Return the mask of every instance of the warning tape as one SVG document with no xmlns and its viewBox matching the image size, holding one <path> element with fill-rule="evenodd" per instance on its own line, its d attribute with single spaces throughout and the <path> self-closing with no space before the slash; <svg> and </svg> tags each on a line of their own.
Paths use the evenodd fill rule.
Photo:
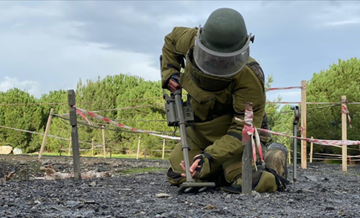
<svg viewBox="0 0 360 218">
<path fill-rule="evenodd" d="M 110 109 L 109 109 L 94 111 L 91 112 L 99 112 L 110 111 L 119 110 L 132 109 L 136 108 L 149 107 L 154 106 L 152 105 L 142 105 L 138 106 L 131 106 L 118 108 Z"/>
<path fill-rule="evenodd" d="M 339 105 L 343 103 L 341 102 L 306 102 L 307 106 L 308 104 L 313 105 L 328 104 L 339 104 Z M 303 102 L 274 102 L 268 101 L 265 103 L 278 104 L 300 104 Z M 360 102 L 347 102 L 347 104 L 358 105 L 360 105 Z"/>
<path fill-rule="evenodd" d="M 263 131 L 263 132 L 275 135 L 282 136 L 299 139 L 299 140 L 303 140 L 317 144 L 324 145 L 330 145 L 334 146 L 335 145 L 339 146 L 346 145 L 360 145 L 360 141 L 342 140 L 332 140 L 314 139 L 301 137 L 293 136 L 282 133 L 275 132 L 270 130 L 258 128 L 253 128 L 256 130 Z M 94 113 L 94 112 L 83 110 L 85 109 L 77 108 L 77 110 L 79 110 L 84 113 L 88 114 L 88 115 L 98 119 L 100 119 L 106 122 L 111 123 L 119 127 L 129 129 L 135 132 L 138 132 L 159 137 L 164 138 L 171 139 L 180 140 L 180 137 L 169 136 L 165 135 L 156 134 L 151 131 L 142 130 L 131 127 L 114 121 L 108 118 L 99 115 Z M 241 122 L 246 122 L 238 118 L 235 119 Z"/>
<path fill-rule="evenodd" d="M 280 133 L 265 129 L 257 128 L 260 131 L 271 134 L 281 136 L 293 138 L 306 141 L 309 142 L 311 142 L 315 144 L 326 145 L 337 146 L 341 146 L 345 145 L 347 146 L 356 145 L 360 145 L 360 141 L 344 140 L 331 140 L 315 139 L 300 137 L 288 135 L 289 134 Z M 239 118 L 234 118 L 237 120 L 241 122 L 245 122 Z"/>
<path fill-rule="evenodd" d="M 340 146 L 347 145 L 345 146 L 356 145 L 360 145 L 360 141 L 342 140 L 332 140 L 314 139 L 301 137 L 293 136 L 268 130 L 264 129 L 258 129 L 261 131 L 272 134 L 282 136 L 299 139 L 299 140 L 303 140 L 309 142 L 311 142 L 315 144 L 326 145 L 336 146 Z"/>
<path fill-rule="evenodd" d="M 115 125 L 119 127 L 129 129 L 135 132 L 139 132 L 142 133 L 159 137 L 164 138 L 171 139 L 180 140 L 180 137 L 169 136 L 165 135 L 156 134 L 151 131 L 142 130 L 138 129 L 128 126 L 125 125 L 117 122 L 108 118 L 104 117 L 94 113 L 94 112 L 89 111 L 79 108 L 76 109 L 79 110 L 84 113 L 87 114 L 92 117 L 103 120 L 104 121 Z"/>
<path fill-rule="evenodd" d="M 349 127 L 352 128 L 351 122 L 351 118 L 347 107 L 345 104 L 342 104 L 341 108 L 342 106 L 342 113 L 347 115 L 349 122 Z"/>
<path fill-rule="evenodd" d="M 258 152 L 262 163 L 264 161 L 260 139 L 257 129 L 253 127 L 253 111 L 251 110 L 245 110 L 244 118 L 245 122 L 244 128 L 243 131 L 250 135 L 251 142 L 252 148 L 252 152 L 255 169 L 257 170 L 257 166 L 256 161 L 257 160 L 256 155 L 256 144 L 257 146 Z M 255 136 L 256 142 L 254 141 L 254 137 L 252 136 Z"/>
<path fill-rule="evenodd" d="M 110 109 L 109 109 L 94 111 L 91 112 L 99 112 L 112 111 L 119 110 L 132 109 L 136 108 L 149 107 L 153 105 L 141 105 L 139 106 L 131 106 L 118 108 Z M 54 114 L 60 116 L 66 116 L 64 115 L 68 116 L 69 114 L 70 113 L 66 113 L 62 114 Z"/>
<path fill-rule="evenodd" d="M 68 104 L 66 103 L 4 103 L 0 104 L 0 106 L 20 106 L 35 105 L 57 105 Z"/>
<path fill-rule="evenodd" d="M 300 88 L 301 90 L 302 86 L 295 86 L 293 87 L 285 87 L 273 88 L 269 88 L 264 91 L 282 90 L 295 89 Z"/>
<path fill-rule="evenodd" d="M 83 113 L 77 109 L 76 108 L 76 112 L 90 125 L 93 125 L 91 123 Z"/>
</svg>

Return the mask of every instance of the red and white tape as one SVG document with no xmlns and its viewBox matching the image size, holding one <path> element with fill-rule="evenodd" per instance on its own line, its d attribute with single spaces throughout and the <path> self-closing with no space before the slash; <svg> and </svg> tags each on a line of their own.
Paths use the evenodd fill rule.
<svg viewBox="0 0 360 218">
<path fill-rule="evenodd" d="M 255 168 L 257 171 L 256 156 L 256 145 L 257 145 L 258 152 L 262 163 L 264 161 L 260 139 L 257 129 L 253 127 L 253 111 L 245 110 L 244 121 L 245 119 L 245 124 L 243 128 L 243 131 L 250 135 L 252 148 L 253 161 L 254 161 Z M 254 142 L 254 137 L 252 136 L 255 136 L 255 140 Z"/>
<path fill-rule="evenodd" d="M 87 118 L 80 110 L 76 109 L 76 111 L 89 125 L 93 125 L 91 123 Z"/>
<path fill-rule="evenodd" d="M 163 135 L 157 134 L 151 131 L 143 130 L 134 128 L 117 122 L 105 117 L 99 115 L 94 113 L 94 112 L 89 111 L 79 108 L 76 109 L 92 117 L 103 120 L 104 121 L 115 125 L 119 127 L 129 129 L 135 132 L 138 132 L 146 134 L 169 139 L 180 140 L 180 137 L 178 137 Z"/>
<path fill-rule="evenodd" d="M 295 89 L 300 88 L 301 90 L 302 86 L 295 86 L 293 87 L 284 87 L 274 88 L 270 88 L 266 89 L 266 91 L 281 90 Z"/>
<path fill-rule="evenodd" d="M 259 131 L 263 131 L 263 132 L 275 135 L 287 137 L 294 138 L 301 140 L 303 140 L 314 143 L 315 144 L 325 145 L 336 146 L 341 146 L 345 145 L 347 146 L 356 145 L 360 145 L 360 141 L 344 140 L 333 140 L 315 139 L 307 138 L 294 136 L 282 133 L 280 133 L 265 129 L 257 128 Z M 246 122 L 238 118 L 234 118 L 237 120 L 241 122 Z"/>
<path fill-rule="evenodd" d="M 344 104 L 342 104 L 342 113 L 347 115 L 349 122 L 349 127 L 352 128 L 351 121 L 351 120 L 347 106 Z"/>
</svg>

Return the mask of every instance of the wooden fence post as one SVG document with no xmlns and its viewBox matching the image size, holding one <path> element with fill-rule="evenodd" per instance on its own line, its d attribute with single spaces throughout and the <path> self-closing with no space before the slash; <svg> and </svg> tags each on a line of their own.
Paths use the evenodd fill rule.
<svg viewBox="0 0 360 218">
<path fill-rule="evenodd" d="M 104 158 L 106 158 L 106 152 L 105 141 L 105 137 L 104 126 L 102 126 L 102 135 L 103 149 Z"/>
<path fill-rule="evenodd" d="M 92 157 L 94 156 L 94 140 L 92 137 L 91 147 Z"/>
<path fill-rule="evenodd" d="M 301 124 L 302 129 L 301 132 L 301 137 L 306 138 L 307 129 L 306 120 L 306 102 L 307 104 L 306 97 L 306 81 L 304 80 L 302 81 L 301 82 Z M 307 167 L 307 141 L 303 140 L 301 142 L 301 165 L 302 169 L 306 169 Z"/>
<path fill-rule="evenodd" d="M 72 139 L 70 136 L 69 141 L 68 152 L 68 156 L 70 156 L 71 152 Z"/>
<path fill-rule="evenodd" d="M 310 147 L 310 163 L 312 163 L 313 157 L 313 142 L 311 142 Z M 313 139 L 313 137 L 310 138 Z"/>
<path fill-rule="evenodd" d="M 291 152 L 289 148 L 288 153 L 288 164 L 291 164 Z"/>
<path fill-rule="evenodd" d="M 70 124 L 72 127 L 71 133 L 72 143 L 73 159 L 74 175 L 74 179 L 77 180 L 81 180 L 80 165 L 79 143 L 78 134 L 77 122 L 77 118 L 76 113 L 77 115 L 75 104 L 75 94 L 74 90 L 68 90 L 68 103 L 70 107 L 69 113 L 70 117 Z"/>
<path fill-rule="evenodd" d="M 138 139 L 137 153 L 136 159 L 139 159 L 140 145 L 140 140 L 141 142 L 140 135 Z"/>
<path fill-rule="evenodd" d="M 243 154 L 242 157 L 242 193 L 247 195 L 251 195 L 252 191 L 252 154 L 251 139 L 249 133 L 248 135 L 246 131 L 243 130 L 246 128 L 243 128 L 242 135 L 242 144 L 244 148 Z M 245 114 L 246 112 L 247 111 L 252 111 L 252 103 L 247 102 L 245 108 Z M 247 125 L 245 122 L 244 126 Z"/>
<path fill-rule="evenodd" d="M 42 156 L 43 151 L 45 146 L 47 135 L 48 134 L 51 122 L 54 110 L 54 108 L 51 108 L 50 113 L 48 118 L 46 127 L 43 138 L 42 143 L 39 154 L 38 158 L 40 159 Z"/>
<path fill-rule="evenodd" d="M 341 103 L 342 101 L 342 106 L 341 110 L 342 114 L 342 140 L 347 140 L 347 125 L 346 114 L 343 110 L 343 107 L 346 107 L 346 97 L 344 94 L 342 97 Z M 342 171 L 347 171 L 347 145 L 342 145 Z"/>
<path fill-rule="evenodd" d="M 165 146 L 165 139 L 163 139 L 163 143 L 162 154 L 162 160 L 164 160 Z"/>
</svg>

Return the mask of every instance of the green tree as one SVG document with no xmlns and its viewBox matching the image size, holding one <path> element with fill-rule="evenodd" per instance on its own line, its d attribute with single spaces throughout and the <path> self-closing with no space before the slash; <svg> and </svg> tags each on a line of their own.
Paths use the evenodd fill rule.
<svg viewBox="0 0 360 218">
<path fill-rule="evenodd" d="M 25 92 L 20 90 L 16 88 L 12 88 L 6 92 L 0 92 L 0 114 L 2 118 L 0 118 L 0 125 L 4 126 L 9 128 L 0 128 L 1 143 L 8 144 L 14 147 L 18 147 L 27 151 L 32 142 L 32 140 L 35 135 L 31 134 L 30 131 L 37 131 L 41 128 L 42 124 L 42 120 L 43 114 L 42 108 L 37 104 L 37 99 Z M 15 128 L 19 130 L 9 129 L 11 128 Z"/>
<path fill-rule="evenodd" d="M 313 78 L 307 83 L 307 102 L 341 102 L 341 96 L 346 95 L 347 100 L 350 102 L 360 102 L 360 90 L 359 86 L 360 82 L 360 60 L 356 58 L 352 58 L 348 60 L 338 60 L 338 63 L 330 66 L 329 69 L 313 74 Z M 341 108 L 340 104 L 330 105 L 331 106 L 308 105 L 307 110 L 307 135 L 319 139 L 340 140 L 342 139 L 341 120 Z M 347 128 L 347 138 L 350 140 L 359 140 L 360 114 L 359 105 L 353 105 L 349 104 L 348 107 L 352 121 L 352 128 Z M 314 152 L 325 152 L 327 153 L 340 152 L 340 149 L 332 146 L 324 146 L 316 145 L 314 148 Z M 350 150 L 349 154 L 357 154 L 360 152 L 355 150 Z"/>
</svg>

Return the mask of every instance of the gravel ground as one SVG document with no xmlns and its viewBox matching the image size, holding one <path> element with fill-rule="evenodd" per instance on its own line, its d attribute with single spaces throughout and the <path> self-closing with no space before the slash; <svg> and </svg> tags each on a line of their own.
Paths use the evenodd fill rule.
<svg viewBox="0 0 360 218">
<path fill-rule="evenodd" d="M 40 162 L 36 157 L 7 155 L 0 157 L 0 179 L 15 169 L 16 173 L 9 181 L 0 181 L 0 217 L 170 217 L 293 217 L 359 217 L 360 209 L 360 166 L 349 166 L 347 172 L 341 172 L 341 165 L 332 165 L 321 163 L 308 163 L 307 169 L 297 168 L 298 178 L 296 184 L 291 183 L 286 192 L 268 193 L 259 194 L 255 192 L 250 196 L 239 194 L 229 194 L 217 189 L 193 195 L 189 194 L 177 195 L 178 187 L 170 186 L 166 181 L 165 175 L 168 161 L 86 158 L 81 158 L 81 172 L 89 170 L 109 171 L 113 177 L 86 179 L 76 181 L 72 179 L 54 181 L 33 179 L 34 176 L 43 176 L 43 172 L 38 170 L 40 166 L 50 164 L 56 171 L 65 172 L 72 172 L 72 159 L 67 157 L 43 157 Z M 142 173 L 123 174 L 128 168 L 146 168 L 155 167 L 161 170 Z M 292 180 L 292 166 L 289 166 L 289 175 Z"/>
</svg>

